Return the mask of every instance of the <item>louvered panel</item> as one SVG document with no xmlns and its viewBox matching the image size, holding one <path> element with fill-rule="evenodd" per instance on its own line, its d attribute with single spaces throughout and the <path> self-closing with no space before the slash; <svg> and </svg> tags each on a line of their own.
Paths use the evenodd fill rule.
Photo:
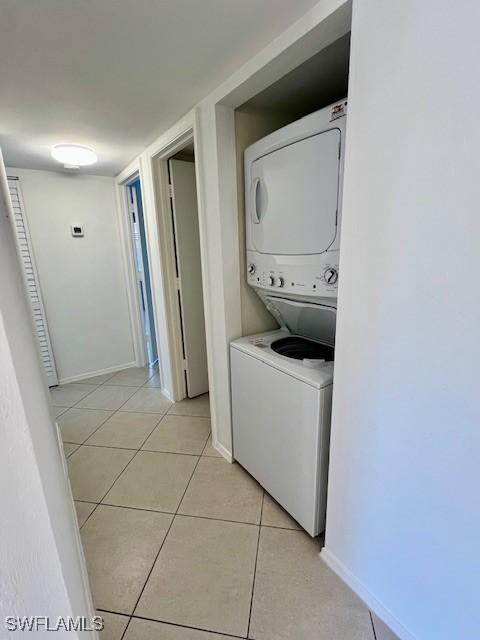
<svg viewBox="0 0 480 640">
<path fill-rule="evenodd" d="M 20 186 L 19 179 L 15 177 L 9 177 L 8 182 L 13 211 L 13 225 L 28 298 L 32 309 L 34 328 L 37 336 L 41 361 L 49 386 L 53 386 L 59 384 L 47 324 L 47 319 L 45 313 L 32 249 Z"/>
</svg>

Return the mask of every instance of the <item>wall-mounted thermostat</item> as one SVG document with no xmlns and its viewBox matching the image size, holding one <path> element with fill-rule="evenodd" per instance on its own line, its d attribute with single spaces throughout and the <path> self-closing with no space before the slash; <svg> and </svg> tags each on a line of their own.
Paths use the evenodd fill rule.
<svg viewBox="0 0 480 640">
<path fill-rule="evenodd" d="M 83 226 L 79 225 L 72 225 L 71 228 L 71 233 L 73 237 L 83 237 L 84 235 L 84 231 Z"/>
</svg>

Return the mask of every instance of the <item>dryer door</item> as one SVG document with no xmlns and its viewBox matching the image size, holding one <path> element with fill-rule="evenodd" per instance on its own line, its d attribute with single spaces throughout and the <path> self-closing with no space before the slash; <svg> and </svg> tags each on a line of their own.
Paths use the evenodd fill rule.
<svg viewBox="0 0 480 640">
<path fill-rule="evenodd" d="M 296 142 L 264 156 L 253 162 L 251 166 L 251 184 L 248 207 L 252 248 L 262 253 L 281 255 L 296 255 L 317 254 L 326 251 L 335 239 L 337 228 L 337 213 L 341 134 L 339 129 L 332 129 Z"/>
</svg>

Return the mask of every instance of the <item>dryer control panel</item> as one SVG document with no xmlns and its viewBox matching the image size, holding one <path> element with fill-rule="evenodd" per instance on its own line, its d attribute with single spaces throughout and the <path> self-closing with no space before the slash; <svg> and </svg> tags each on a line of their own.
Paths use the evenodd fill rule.
<svg viewBox="0 0 480 640">
<path fill-rule="evenodd" d="M 326 252 L 320 256 L 281 256 L 260 254 L 256 252 L 247 251 L 247 282 L 253 287 L 266 290 L 275 290 L 279 292 L 311 297 L 329 297 L 336 298 L 339 278 L 338 251 Z"/>
</svg>

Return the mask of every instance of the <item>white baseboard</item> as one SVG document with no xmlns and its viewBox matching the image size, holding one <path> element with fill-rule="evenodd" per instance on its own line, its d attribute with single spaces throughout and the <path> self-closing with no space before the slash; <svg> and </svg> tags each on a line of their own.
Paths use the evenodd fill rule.
<svg viewBox="0 0 480 640">
<path fill-rule="evenodd" d="M 132 361 L 127 363 L 126 363 L 107 368 L 86 373 L 74 376 L 71 376 L 59 379 L 59 384 L 65 384 L 79 381 L 83 380 L 100 375 L 111 373 L 115 373 L 122 370 L 138 366 L 136 361 Z"/>
<path fill-rule="evenodd" d="M 169 390 L 168 391 L 165 387 L 161 387 L 161 392 L 166 398 L 172 402 L 175 402 Z"/>
<path fill-rule="evenodd" d="M 212 446 L 229 462 L 233 462 L 233 458 L 232 453 L 217 441 L 212 440 Z"/>
<path fill-rule="evenodd" d="M 375 614 L 397 635 L 400 640 L 417 640 L 392 614 L 389 610 L 385 608 L 381 602 L 363 585 L 351 571 L 341 563 L 335 555 L 325 546 L 319 555 L 322 559 L 359 597 L 368 607 Z"/>
</svg>

